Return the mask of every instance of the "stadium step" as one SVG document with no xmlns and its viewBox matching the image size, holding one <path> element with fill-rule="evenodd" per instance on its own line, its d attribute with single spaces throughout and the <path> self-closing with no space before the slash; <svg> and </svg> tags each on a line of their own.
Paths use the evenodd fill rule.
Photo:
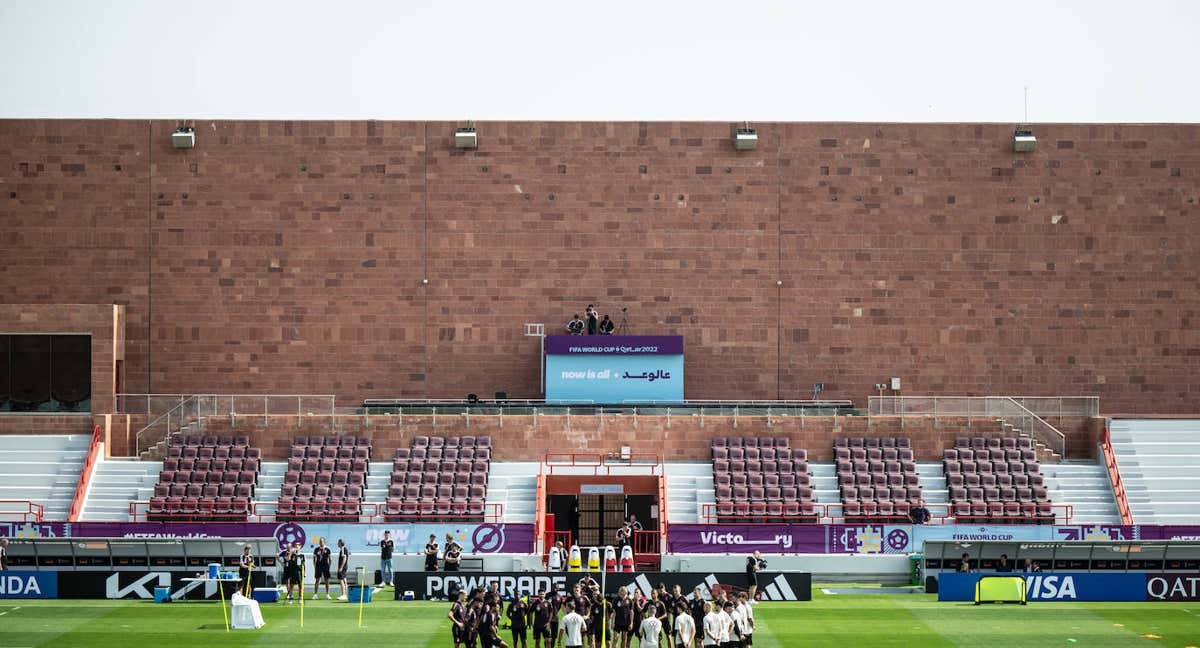
<svg viewBox="0 0 1200 648">
<path fill-rule="evenodd" d="M 1110 437 L 1135 524 L 1195 524 L 1200 518 L 1200 441 L 1200 420 L 1128 420 L 1116 419 L 1110 424 Z"/>
<path fill-rule="evenodd" d="M 0 439 L 0 500 L 27 500 L 42 505 L 45 520 L 66 520 L 90 441 L 90 435 L 2 435 Z"/>
<path fill-rule="evenodd" d="M 101 459 L 96 465 L 80 517 L 84 521 L 128 521 L 130 501 L 148 501 L 153 496 L 153 489 L 162 468 L 162 462 L 124 459 Z"/>
</svg>

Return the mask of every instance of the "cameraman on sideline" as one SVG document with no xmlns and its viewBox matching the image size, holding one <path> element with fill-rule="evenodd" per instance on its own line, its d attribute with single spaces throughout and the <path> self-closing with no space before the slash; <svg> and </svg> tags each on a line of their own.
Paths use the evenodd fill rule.
<svg viewBox="0 0 1200 648">
<path fill-rule="evenodd" d="M 763 559 L 761 552 L 756 550 L 753 554 L 747 557 L 746 566 L 748 593 L 749 602 L 756 602 L 756 596 L 758 587 L 757 574 L 759 571 L 767 568 L 767 561 Z"/>
</svg>

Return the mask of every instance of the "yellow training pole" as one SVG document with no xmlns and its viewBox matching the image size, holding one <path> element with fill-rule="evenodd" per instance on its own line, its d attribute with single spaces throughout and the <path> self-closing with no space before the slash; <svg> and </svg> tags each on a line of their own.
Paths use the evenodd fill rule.
<svg viewBox="0 0 1200 648">
<path fill-rule="evenodd" d="M 365 567 L 361 565 L 359 569 L 360 573 L 360 577 L 358 583 L 360 594 L 358 625 L 361 629 L 362 626 L 363 608 L 365 597 Z"/>
<path fill-rule="evenodd" d="M 223 592 L 222 580 L 219 578 L 220 574 L 218 572 L 218 577 L 217 582 L 221 604 L 227 632 L 230 632 L 230 623 L 227 609 L 225 603 Z"/>
<path fill-rule="evenodd" d="M 306 571 L 305 563 L 302 560 L 302 577 L 299 585 L 300 597 L 300 626 L 304 628 L 304 600 L 305 596 L 304 583 L 303 583 Z"/>
<path fill-rule="evenodd" d="M 248 570 L 247 580 L 244 588 L 245 594 L 248 598 L 252 596 L 251 593 L 251 587 L 253 571 L 253 562 L 248 566 Z"/>
</svg>

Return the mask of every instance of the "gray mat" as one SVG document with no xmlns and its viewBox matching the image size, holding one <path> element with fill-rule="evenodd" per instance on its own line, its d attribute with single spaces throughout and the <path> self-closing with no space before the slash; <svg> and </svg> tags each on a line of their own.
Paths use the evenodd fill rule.
<svg viewBox="0 0 1200 648">
<path fill-rule="evenodd" d="M 924 594 L 924 588 L 920 587 L 890 587 L 888 588 L 822 588 L 822 592 L 827 595 L 868 595 L 891 594 Z"/>
</svg>

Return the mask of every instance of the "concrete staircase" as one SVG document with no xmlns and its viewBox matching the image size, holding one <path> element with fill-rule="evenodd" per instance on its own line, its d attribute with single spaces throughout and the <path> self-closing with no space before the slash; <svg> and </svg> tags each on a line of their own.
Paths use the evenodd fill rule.
<svg viewBox="0 0 1200 648">
<path fill-rule="evenodd" d="M 663 465 L 667 482 L 667 498 L 668 504 L 667 523 L 696 523 L 701 521 L 703 505 L 715 503 L 715 498 L 712 466 L 711 462 L 668 462 Z"/>
<path fill-rule="evenodd" d="M 1113 420 L 1109 428 L 1114 452 L 1135 524 L 1200 524 L 1200 420 Z"/>
<path fill-rule="evenodd" d="M 157 461 L 143 461 L 125 458 L 101 459 L 96 465 L 82 510 L 80 519 L 86 521 L 126 521 L 130 520 L 129 507 L 131 501 L 147 501 L 152 497 L 154 488 L 163 464 Z"/>
<path fill-rule="evenodd" d="M 1116 504 L 1107 470 L 1103 464 L 1092 460 L 1055 463 L 1041 463 L 1041 469 L 1050 500 L 1055 504 L 1068 504 L 1073 506 L 1072 524 L 1121 524 L 1121 519 Z"/>
<path fill-rule="evenodd" d="M 47 521 L 65 521 L 68 516 L 81 470 L 91 439 L 91 435 L 2 435 L 0 439 L 0 500 L 26 500 L 44 506 L 43 519 Z"/>
<path fill-rule="evenodd" d="M 535 518 L 537 478 L 540 466 L 538 462 L 498 462 L 493 461 L 490 465 L 485 501 L 490 503 L 503 503 L 503 516 L 500 522 L 509 523 L 533 523 Z M 386 498 L 386 486 L 383 491 Z"/>
</svg>

